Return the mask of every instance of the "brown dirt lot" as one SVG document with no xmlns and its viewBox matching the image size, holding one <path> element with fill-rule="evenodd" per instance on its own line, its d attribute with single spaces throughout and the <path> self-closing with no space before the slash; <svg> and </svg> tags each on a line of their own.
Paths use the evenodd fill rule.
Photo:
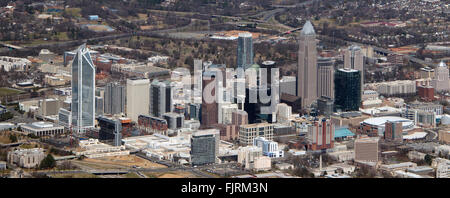
<svg viewBox="0 0 450 198">
<path fill-rule="evenodd" d="M 144 168 L 167 168 L 166 166 L 155 163 L 149 161 L 134 155 L 130 155 L 126 156 L 116 156 L 97 158 L 92 159 L 88 158 L 83 161 L 102 164 L 111 165 L 117 165 L 124 166 L 128 167 L 137 166 Z"/>
<path fill-rule="evenodd" d="M 149 177 L 154 178 L 196 178 L 196 176 L 189 172 L 180 171 L 177 171 L 173 172 L 159 173 L 147 172 L 143 173 Z"/>
</svg>

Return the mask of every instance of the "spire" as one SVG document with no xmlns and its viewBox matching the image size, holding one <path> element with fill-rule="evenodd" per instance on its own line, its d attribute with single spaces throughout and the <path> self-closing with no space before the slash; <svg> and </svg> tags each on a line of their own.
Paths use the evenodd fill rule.
<svg viewBox="0 0 450 198">
<path fill-rule="evenodd" d="M 304 35 L 315 35 L 315 31 L 314 28 L 309 20 L 304 24 L 304 25 L 301 31 L 301 34 Z"/>
</svg>

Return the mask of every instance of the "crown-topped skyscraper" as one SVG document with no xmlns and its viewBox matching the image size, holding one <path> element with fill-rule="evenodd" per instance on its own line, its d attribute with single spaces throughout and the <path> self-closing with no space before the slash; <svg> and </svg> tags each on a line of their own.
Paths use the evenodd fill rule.
<svg viewBox="0 0 450 198">
<path fill-rule="evenodd" d="M 301 97 L 302 108 L 308 107 L 318 98 L 317 81 L 317 63 L 316 36 L 315 31 L 310 21 L 307 21 L 304 25 L 300 33 L 299 40 L 298 62 L 297 79 L 297 96 Z"/>
<path fill-rule="evenodd" d="M 95 115 L 95 67 L 94 65 L 88 49 L 84 43 L 77 49 L 76 54 L 73 60 L 72 65 L 72 102 L 71 106 L 72 116 L 72 124 L 73 128 L 77 133 L 81 133 L 85 132 L 86 128 L 94 127 Z"/>
</svg>

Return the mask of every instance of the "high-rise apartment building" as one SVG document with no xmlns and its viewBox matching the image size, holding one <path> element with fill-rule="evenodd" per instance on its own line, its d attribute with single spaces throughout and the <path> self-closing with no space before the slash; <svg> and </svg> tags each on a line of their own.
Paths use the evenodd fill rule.
<svg viewBox="0 0 450 198">
<path fill-rule="evenodd" d="M 311 105 L 318 97 L 317 82 L 317 59 L 316 40 L 316 36 L 315 31 L 310 21 L 307 21 L 303 27 L 300 33 L 299 40 L 298 63 L 297 78 L 297 96 L 301 97 L 302 107 L 307 107 Z"/>
<path fill-rule="evenodd" d="M 361 83 L 360 79 L 361 75 L 360 71 L 354 69 L 350 69 L 344 68 L 346 69 L 338 69 L 335 74 L 334 85 L 335 83 L 335 98 L 334 102 L 336 110 L 347 111 L 358 111 L 361 104 Z"/>
<path fill-rule="evenodd" d="M 112 115 L 124 113 L 125 111 L 126 91 L 125 86 L 124 86 L 119 83 L 115 82 L 116 83 L 108 83 L 105 88 L 104 99 L 104 113 Z"/>
<path fill-rule="evenodd" d="M 72 65 L 72 101 L 71 105 L 72 119 L 72 129 L 79 133 L 83 133 L 88 128 L 94 127 L 95 119 L 95 67 L 93 63 L 88 49 L 84 43 L 77 49 L 76 54 L 73 60 Z"/>
<path fill-rule="evenodd" d="M 130 119 L 134 122 L 138 122 L 138 116 L 141 115 L 148 115 L 149 113 L 149 95 L 150 83 L 149 79 L 133 78 L 131 79 L 127 79 L 127 86 L 126 90 L 127 94 L 127 100 L 126 107 L 127 117 L 132 118 Z"/>
<path fill-rule="evenodd" d="M 237 57 L 237 67 L 235 68 L 241 68 L 246 69 L 252 65 L 253 65 L 253 57 L 254 59 L 253 52 L 253 47 L 252 34 L 250 33 L 239 33 L 238 38 Z"/>
<path fill-rule="evenodd" d="M 332 123 L 330 119 L 322 118 L 318 120 L 313 122 L 312 124 L 308 125 L 308 132 L 307 136 L 308 142 L 308 149 L 315 151 L 316 150 L 329 149 L 334 147 L 334 143 L 335 127 L 333 123 Z"/>
</svg>

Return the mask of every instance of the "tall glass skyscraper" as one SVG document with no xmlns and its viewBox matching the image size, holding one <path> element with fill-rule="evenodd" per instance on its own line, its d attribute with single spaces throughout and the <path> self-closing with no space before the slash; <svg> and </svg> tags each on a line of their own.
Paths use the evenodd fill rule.
<svg viewBox="0 0 450 198">
<path fill-rule="evenodd" d="M 336 110 L 340 110 L 344 112 L 347 111 L 358 111 L 361 103 L 361 72 L 357 70 L 345 68 L 346 69 L 338 69 L 335 74 L 334 82 L 335 86 L 335 106 Z"/>
<path fill-rule="evenodd" d="M 77 49 L 76 54 L 73 60 L 72 65 L 72 102 L 71 106 L 72 116 L 72 129 L 79 133 L 85 132 L 85 129 L 88 128 L 94 127 L 95 113 L 95 67 L 92 60 L 88 49 L 84 43 Z"/>
<path fill-rule="evenodd" d="M 252 34 L 250 33 L 239 33 L 238 41 L 237 54 L 237 68 L 241 68 L 246 69 L 252 65 L 254 64 L 253 60 L 254 56 L 253 53 L 253 49 Z"/>
</svg>

